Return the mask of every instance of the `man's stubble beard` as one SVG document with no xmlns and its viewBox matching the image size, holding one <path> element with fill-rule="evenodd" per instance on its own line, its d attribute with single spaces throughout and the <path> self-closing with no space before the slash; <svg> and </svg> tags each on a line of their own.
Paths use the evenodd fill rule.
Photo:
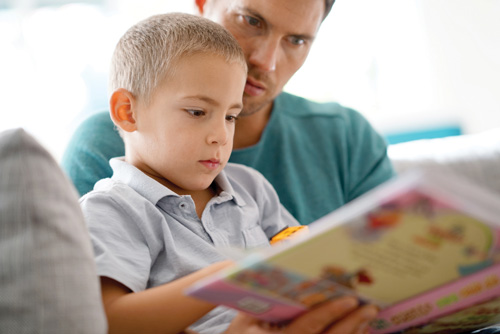
<svg viewBox="0 0 500 334">
<path fill-rule="evenodd" d="M 239 113 L 239 117 L 247 117 L 253 115 L 258 112 L 264 109 L 270 104 L 272 104 L 273 99 L 264 101 L 259 103 L 260 102 L 253 102 L 255 103 L 249 102 L 245 102 L 246 98 L 244 96 L 243 101 L 243 108 L 240 114 Z"/>
</svg>

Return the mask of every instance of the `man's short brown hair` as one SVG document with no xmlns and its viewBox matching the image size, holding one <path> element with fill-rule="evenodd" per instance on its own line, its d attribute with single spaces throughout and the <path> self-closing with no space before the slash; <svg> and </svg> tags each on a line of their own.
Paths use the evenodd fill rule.
<svg viewBox="0 0 500 334">
<path fill-rule="evenodd" d="M 325 13 L 323 19 L 326 18 L 329 13 L 330 12 L 333 5 L 335 1 L 336 0 L 325 0 Z"/>
</svg>

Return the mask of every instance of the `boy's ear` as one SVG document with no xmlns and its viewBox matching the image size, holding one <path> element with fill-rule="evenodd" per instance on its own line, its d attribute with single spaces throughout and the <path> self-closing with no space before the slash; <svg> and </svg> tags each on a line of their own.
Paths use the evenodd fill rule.
<svg viewBox="0 0 500 334">
<path fill-rule="evenodd" d="M 201 16 L 204 12 L 204 8 L 206 1 L 207 0 L 195 0 L 196 7 L 198 8 L 198 12 Z"/>
<path fill-rule="evenodd" d="M 116 126 L 127 132 L 132 132 L 137 129 L 134 110 L 135 100 L 132 94 L 128 91 L 120 88 L 112 93 L 110 100 L 110 115 L 112 119 Z"/>
</svg>

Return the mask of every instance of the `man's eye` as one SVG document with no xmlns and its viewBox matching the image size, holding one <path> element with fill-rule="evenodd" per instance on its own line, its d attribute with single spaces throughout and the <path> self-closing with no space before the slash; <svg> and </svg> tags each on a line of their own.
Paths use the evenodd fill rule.
<svg viewBox="0 0 500 334">
<path fill-rule="evenodd" d="M 248 24 L 252 26 L 259 27 L 261 26 L 261 24 L 260 20 L 256 18 L 251 16 L 246 15 L 244 16 L 243 16 L 245 20 Z"/>
<path fill-rule="evenodd" d="M 291 36 L 290 38 L 289 36 L 289 41 L 291 44 L 299 46 L 305 44 L 305 40 L 302 38 L 297 37 L 293 36 Z"/>
<path fill-rule="evenodd" d="M 186 112 L 195 117 L 199 117 L 204 115 L 205 113 L 204 111 L 200 110 L 190 109 L 186 109 Z"/>
</svg>

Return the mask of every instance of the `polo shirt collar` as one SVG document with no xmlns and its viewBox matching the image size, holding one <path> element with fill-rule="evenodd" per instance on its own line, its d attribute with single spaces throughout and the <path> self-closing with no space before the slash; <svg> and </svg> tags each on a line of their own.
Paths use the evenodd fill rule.
<svg viewBox="0 0 500 334">
<path fill-rule="evenodd" d="M 112 158 L 110 161 L 110 165 L 113 171 L 112 179 L 125 183 L 149 201 L 156 205 L 162 198 L 169 197 L 174 197 L 178 198 L 182 197 L 152 178 L 148 176 L 134 166 L 126 162 L 122 156 L 118 158 Z M 213 180 L 221 191 L 214 199 L 217 203 L 221 203 L 232 200 L 239 206 L 245 206 L 246 204 L 239 194 L 235 193 L 235 192 L 226 175 L 224 170 Z"/>
<path fill-rule="evenodd" d="M 217 202 L 221 198 L 220 203 L 227 199 L 228 200 L 233 200 L 237 205 L 241 207 L 246 205 L 246 203 L 243 199 L 239 194 L 235 192 L 232 186 L 227 177 L 226 171 L 222 170 L 220 174 L 216 176 L 214 181 L 221 190 L 217 198 Z"/>
</svg>

